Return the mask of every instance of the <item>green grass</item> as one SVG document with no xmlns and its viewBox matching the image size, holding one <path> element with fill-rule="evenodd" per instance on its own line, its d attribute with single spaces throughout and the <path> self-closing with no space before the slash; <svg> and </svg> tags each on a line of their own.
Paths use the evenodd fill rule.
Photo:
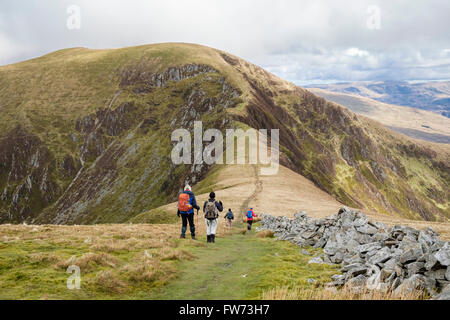
<svg viewBox="0 0 450 320">
<path fill-rule="evenodd" d="M 255 236 L 255 231 L 250 235 L 235 231 L 233 235 L 223 238 L 216 238 L 216 244 L 209 244 L 205 247 L 193 247 L 189 250 L 198 258 L 194 260 L 181 262 L 178 268 L 180 273 L 176 279 L 163 288 L 159 289 L 153 297 L 159 299 L 260 299 L 263 291 L 281 286 L 292 288 L 312 289 L 316 286 L 329 282 L 331 275 L 338 273 L 335 266 L 306 264 L 311 256 L 303 255 L 299 247 L 291 243 L 283 241 L 277 241 L 272 238 L 260 238 Z M 310 278 L 317 280 L 315 284 L 307 283 Z"/>
</svg>

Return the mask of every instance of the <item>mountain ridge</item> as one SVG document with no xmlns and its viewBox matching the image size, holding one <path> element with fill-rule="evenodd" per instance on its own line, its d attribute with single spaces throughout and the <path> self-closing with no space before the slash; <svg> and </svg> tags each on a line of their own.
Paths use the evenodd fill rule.
<svg viewBox="0 0 450 320">
<path fill-rule="evenodd" d="M 359 117 L 339 105 L 329 102 L 250 63 L 222 51 L 197 45 L 171 43 L 107 50 L 68 49 L 25 62 L 0 68 L 0 112 L 2 129 L 0 133 L 0 192 L 2 200 L 0 222 L 22 222 L 71 224 L 90 223 L 124 222 L 142 212 L 172 201 L 185 181 L 194 184 L 209 176 L 211 167 L 206 165 L 174 166 L 170 161 L 170 131 L 180 127 L 191 129 L 194 121 L 202 120 L 205 128 L 249 128 L 280 129 L 281 163 L 309 180 L 344 204 L 386 213 L 393 212 L 411 218 L 430 220 L 447 220 L 449 216 L 448 183 L 449 179 L 448 148 L 406 139 L 379 125 Z"/>
</svg>

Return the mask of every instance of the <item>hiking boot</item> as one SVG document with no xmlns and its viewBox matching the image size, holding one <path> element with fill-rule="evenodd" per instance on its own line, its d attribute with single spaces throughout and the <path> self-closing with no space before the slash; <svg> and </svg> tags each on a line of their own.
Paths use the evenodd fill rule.
<svg viewBox="0 0 450 320">
<path fill-rule="evenodd" d="M 182 234 L 181 233 L 180 238 L 185 239 L 186 238 L 184 234 Z"/>
<path fill-rule="evenodd" d="M 194 236 L 196 235 L 191 235 L 191 239 L 193 240 L 197 240 L 198 239 Z"/>
<path fill-rule="evenodd" d="M 209 235 L 207 235 L 207 243 L 210 243 L 211 241 L 211 236 Z"/>
<path fill-rule="evenodd" d="M 215 243 L 215 234 L 212 234 L 211 237 L 211 242 L 214 243 Z"/>
</svg>

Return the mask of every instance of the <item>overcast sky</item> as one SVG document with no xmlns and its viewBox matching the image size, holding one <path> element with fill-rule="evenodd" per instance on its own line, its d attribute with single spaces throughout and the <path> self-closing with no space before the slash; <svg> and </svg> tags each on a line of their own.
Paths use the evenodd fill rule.
<svg viewBox="0 0 450 320">
<path fill-rule="evenodd" d="M 265 0 L 129 0 L 125 1 L 113 0 L 0 0 L 0 66 L 38 56 L 56 50 L 69 47 L 112 48 L 162 42 L 191 42 L 215 47 L 239 56 L 265 68 L 281 77 L 299 84 L 319 83 L 338 81 L 450 79 L 450 0 L 398 0 L 394 1 L 366 0 L 343 1 Z M 80 9 L 80 28 L 69 29 L 67 24 L 77 27 L 76 11 L 67 12 L 71 4 Z"/>
</svg>

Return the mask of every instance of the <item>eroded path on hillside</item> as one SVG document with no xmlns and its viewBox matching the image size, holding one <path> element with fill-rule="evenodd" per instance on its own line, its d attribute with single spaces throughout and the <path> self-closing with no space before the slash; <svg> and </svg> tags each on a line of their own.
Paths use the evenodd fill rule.
<svg viewBox="0 0 450 320">
<path fill-rule="evenodd" d="M 257 196 L 261 193 L 263 189 L 263 185 L 261 179 L 260 181 L 259 172 L 259 166 L 255 165 L 252 165 L 254 173 L 255 178 L 253 179 L 255 180 L 254 185 L 254 190 L 252 194 L 246 199 L 245 199 L 240 207 L 239 211 L 240 213 L 240 218 L 241 220 L 244 216 L 244 215 L 251 205 L 251 202 L 255 200 Z"/>
</svg>

